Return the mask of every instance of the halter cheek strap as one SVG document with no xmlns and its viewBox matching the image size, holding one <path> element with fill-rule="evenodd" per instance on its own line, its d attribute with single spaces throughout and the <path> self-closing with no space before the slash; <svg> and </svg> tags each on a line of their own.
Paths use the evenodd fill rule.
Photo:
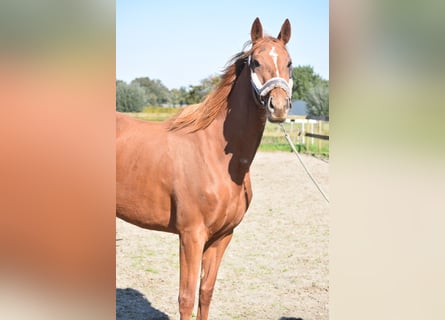
<svg viewBox="0 0 445 320">
<path fill-rule="evenodd" d="M 291 99 L 292 93 L 293 81 L 291 77 L 288 82 L 280 77 L 275 77 L 270 79 L 263 84 L 262 84 L 257 75 L 250 67 L 251 71 L 251 82 L 253 87 L 259 98 L 259 100 L 264 106 L 265 102 L 263 99 L 269 92 L 275 88 L 282 88 L 287 94 L 289 99 Z M 248 61 L 249 67 L 251 58 L 250 55 Z"/>
</svg>

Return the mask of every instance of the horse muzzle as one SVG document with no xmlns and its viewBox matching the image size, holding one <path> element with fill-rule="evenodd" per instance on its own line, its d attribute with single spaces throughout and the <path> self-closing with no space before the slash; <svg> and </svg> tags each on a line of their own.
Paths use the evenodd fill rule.
<svg viewBox="0 0 445 320">
<path fill-rule="evenodd" d="M 291 102 L 285 91 L 279 88 L 272 90 L 269 94 L 265 108 L 266 107 L 267 116 L 269 121 L 275 123 L 279 123 L 284 122 L 287 117 L 289 109 L 291 108 Z"/>
</svg>

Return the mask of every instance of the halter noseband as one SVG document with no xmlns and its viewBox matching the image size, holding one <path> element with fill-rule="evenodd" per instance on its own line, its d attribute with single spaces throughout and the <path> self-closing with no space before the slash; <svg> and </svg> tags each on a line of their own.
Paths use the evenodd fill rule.
<svg viewBox="0 0 445 320">
<path fill-rule="evenodd" d="M 263 84 L 262 84 L 257 75 L 253 70 L 250 65 L 251 65 L 251 56 L 248 56 L 248 64 L 251 71 L 251 80 L 252 86 L 256 94 L 256 99 L 260 105 L 265 106 L 267 101 L 263 98 L 269 94 L 269 92 L 275 88 L 280 88 L 284 90 L 288 97 L 290 101 L 292 94 L 293 81 L 291 77 L 287 83 L 283 78 L 279 77 L 274 77 L 270 79 Z"/>
</svg>

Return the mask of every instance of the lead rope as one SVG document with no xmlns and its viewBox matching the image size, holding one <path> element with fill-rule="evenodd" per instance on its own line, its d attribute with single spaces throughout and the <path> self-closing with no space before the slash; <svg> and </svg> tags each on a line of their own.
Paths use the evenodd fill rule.
<svg viewBox="0 0 445 320">
<path fill-rule="evenodd" d="M 280 125 L 282 127 L 285 137 L 294 153 L 298 156 L 297 157 L 308 175 L 311 179 L 317 188 L 323 196 L 325 200 L 329 203 L 331 202 L 329 200 L 325 193 L 313 177 L 305 165 L 295 147 L 283 124 L 281 122 Z"/>
</svg>

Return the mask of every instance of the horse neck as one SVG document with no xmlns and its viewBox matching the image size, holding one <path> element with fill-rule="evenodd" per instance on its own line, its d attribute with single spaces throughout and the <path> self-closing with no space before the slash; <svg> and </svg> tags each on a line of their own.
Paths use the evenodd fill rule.
<svg viewBox="0 0 445 320">
<path fill-rule="evenodd" d="M 265 109 L 258 106 L 254 101 L 248 68 L 244 67 L 234 85 L 228 99 L 228 105 L 226 117 L 223 126 L 223 132 L 226 143 L 224 150 L 226 154 L 232 154 L 231 166 L 236 169 L 240 172 L 231 172 L 235 175 L 239 175 L 238 179 L 246 173 L 255 155 L 262 137 L 266 120 L 266 114 Z"/>
</svg>

